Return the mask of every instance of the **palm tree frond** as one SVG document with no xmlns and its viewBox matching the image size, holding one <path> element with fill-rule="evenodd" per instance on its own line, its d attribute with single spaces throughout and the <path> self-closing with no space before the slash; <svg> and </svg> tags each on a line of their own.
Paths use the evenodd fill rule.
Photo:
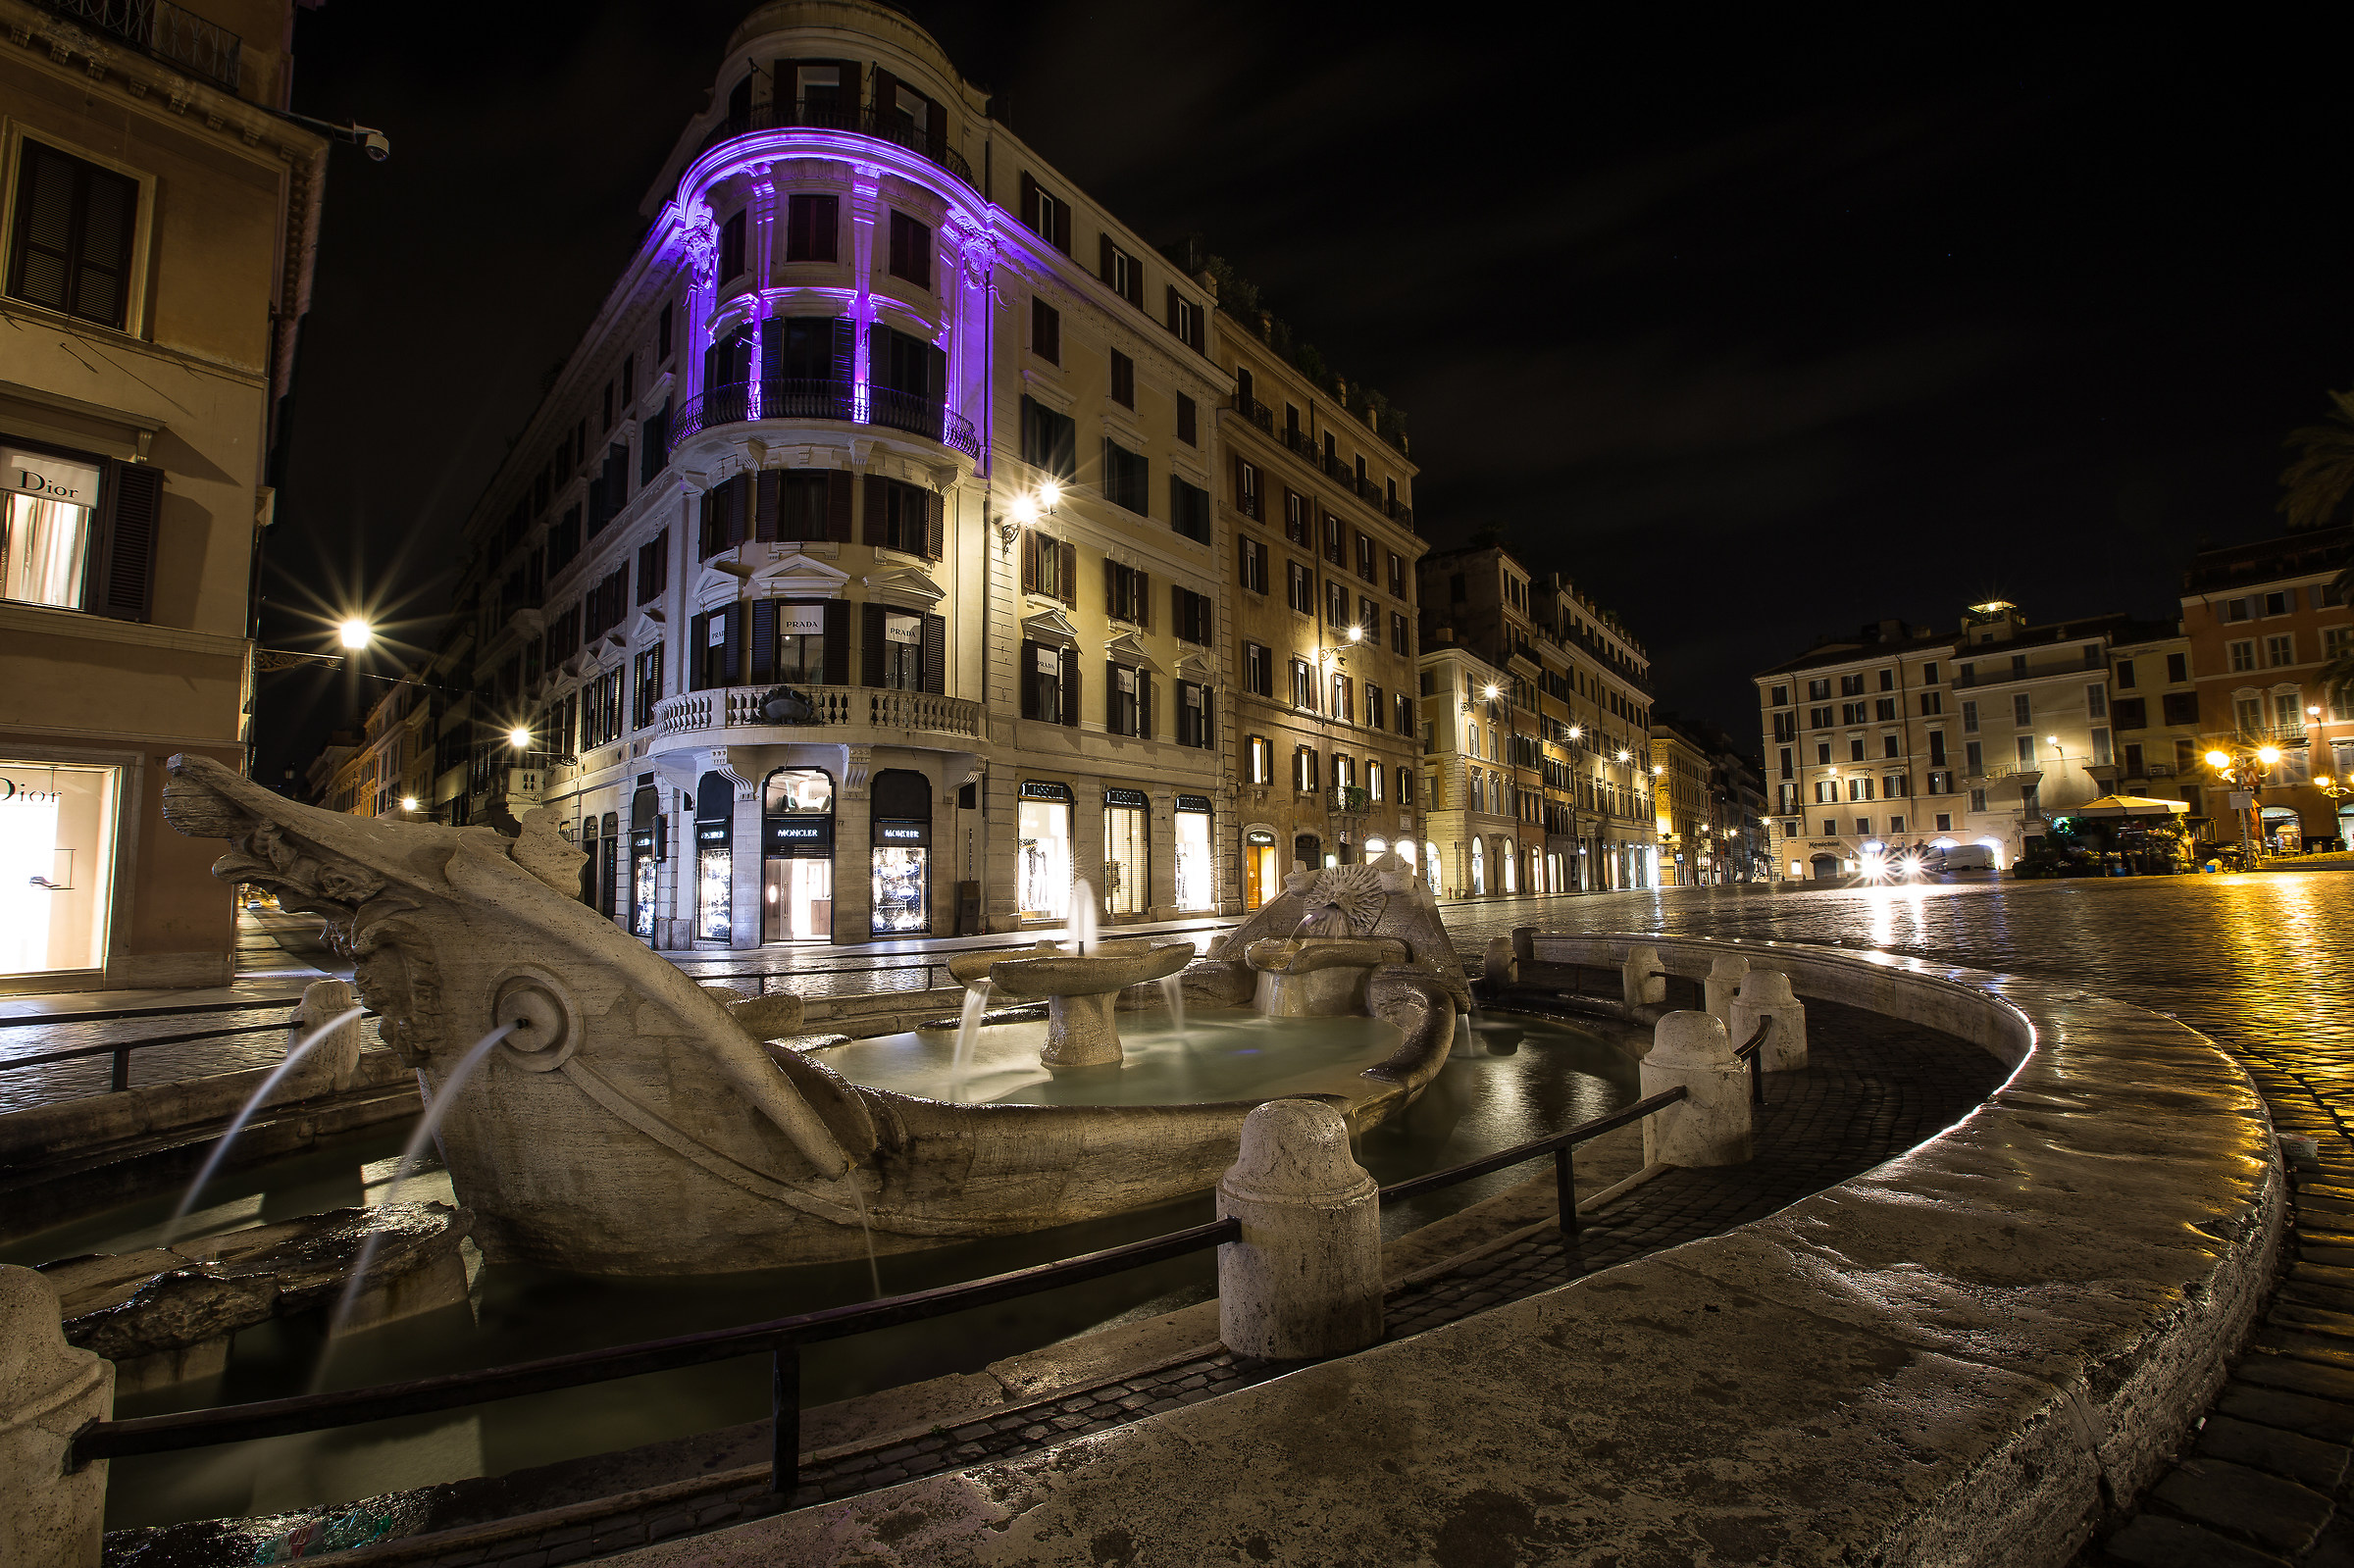
<svg viewBox="0 0 2354 1568">
<path fill-rule="evenodd" d="M 2329 391 L 2332 410 L 2322 423 L 2293 430 L 2283 443 L 2299 454 L 2279 477 L 2284 492 L 2277 506 L 2292 531 L 2325 528 L 2337 520 L 2354 488 L 2354 391 Z"/>
</svg>

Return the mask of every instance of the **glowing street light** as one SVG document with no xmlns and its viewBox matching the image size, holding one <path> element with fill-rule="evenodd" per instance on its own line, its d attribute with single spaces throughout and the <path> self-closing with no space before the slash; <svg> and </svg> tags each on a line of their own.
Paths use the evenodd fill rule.
<svg viewBox="0 0 2354 1568">
<path fill-rule="evenodd" d="M 337 631 L 339 645 L 347 650 L 356 651 L 365 649 L 372 644 L 374 637 L 373 629 L 367 621 L 356 617 L 343 620 L 339 625 Z"/>
<path fill-rule="evenodd" d="M 1362 641 L 1363 631 L 1361 627 L 1356 625 L 1351 625 L 1347 630 L 1347 640 L 1353 644 Z"/>
<path fill-rule="evenodd" d="M 412 812 L 418 808 L 419 803 L 416 796 L 402 796 L 400 803 L 400 807 L 403 811 Z"/>
<path fill-rule="evenodd" d="M 2220 749 L 2207 752 L 2204 759 L 2210 767 L 2221 771 L 2228 768 L 2231 760 L 2228 755 Z"/>
<path fill-rule="evenodd" d="M 2256 754 L 2259 761 L 2269 768 L 2278 763 L 2282 753 L 2276 747 L 2268 745 L 2258 749 Z"/>
<path fill-rule="evenodd" d="M 508 738 L 514 749 L 521 750 L 528 748 L 532 739 L 531 732 L 527 729 L 519 727 L 510 731 Z"/>
</svg>

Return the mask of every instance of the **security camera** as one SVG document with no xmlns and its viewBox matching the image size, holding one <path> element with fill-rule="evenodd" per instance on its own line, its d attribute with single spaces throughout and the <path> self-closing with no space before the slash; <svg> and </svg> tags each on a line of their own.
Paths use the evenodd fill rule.
<svg viewBox="0 0 2354 1568">
<path fill-rule="evenodd" d="M 350 134 L 353 140 L 362 147 L 371 161 L 381 162 L 386 160 L 390 153 L 390 143 L 384 133 L 375 128 L 353 125 Z"/>
</svg>

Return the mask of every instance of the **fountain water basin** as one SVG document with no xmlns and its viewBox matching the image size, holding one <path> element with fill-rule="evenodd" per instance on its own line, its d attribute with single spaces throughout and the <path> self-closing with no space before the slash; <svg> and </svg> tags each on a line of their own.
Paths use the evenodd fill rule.
<svg viewBox="0 0 2354 1568">
<path fill-rule="evenodd" d="M 1039 1061 L 1050 1071 L 1114 1065 L 1122 1060 L 1121 1037 L 1113 1016 L 1116 994 L 1130 986 L 1159 981 L 1184 969 L 1198 955 L 1191 941 L 1157 943 L 1141 939 L 1097 941 L 1080 952 L 998 959 L 986 972 L 994 989 L 1009 996 L 1048 1000 L 1049 1014 Z"/>
<path fill-rule="evenodd" d="M 1245 948 L 1245 961 L 1257 975 L 1254 997 L 1257 1010 L 1272 1017 L 1337 1016 L 1366 1011 L 1366 985 L 1376 967 L 1407 962 L 1409 955 L 1405 941 L 1386 936 L 1311 936 L 1257 940 Z"/>
</svg>

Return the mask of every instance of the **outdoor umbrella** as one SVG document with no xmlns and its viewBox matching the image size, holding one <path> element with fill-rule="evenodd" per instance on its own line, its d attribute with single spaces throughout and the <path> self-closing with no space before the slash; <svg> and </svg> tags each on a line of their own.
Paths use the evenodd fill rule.
<svg viewBox="0 0 2354 1568">
<path fill-rule="evenodd" d="M 2190 808 L 2185 801 L 2111 794 L 2099 798 L 2084 806 L 2069 809 L 2065 814 L 2072 817 L 2110 818 L 2158 817 L 2187 814 Z"/>
</svg>

